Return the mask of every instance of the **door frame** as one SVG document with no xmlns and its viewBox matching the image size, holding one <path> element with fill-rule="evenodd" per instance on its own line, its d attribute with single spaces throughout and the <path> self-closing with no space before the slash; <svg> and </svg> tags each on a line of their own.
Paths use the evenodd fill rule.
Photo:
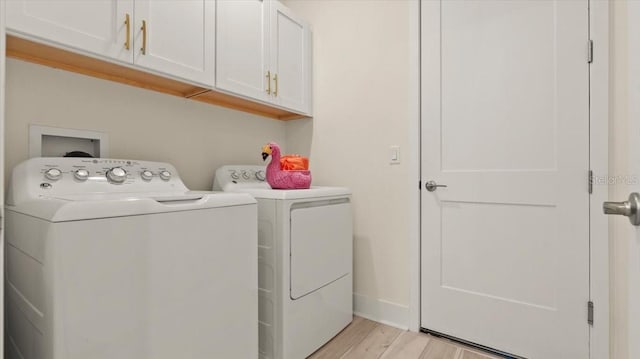
<svg viewBox="0 0 640 359">
<path fill-rule="evenodd" d="M 609 20 L 610 6 L 608 1 L 589 0 L 589 27 L 590 37 L 594 43 L 593 52 L 593 61 L 590 66 L 590 146 L 589 150 L 590 166 L 595 178 L 606 178 L 609 171 L 609 96 L 610 91 L 609 76 Z M 609 198 L 607 183 L 600 185 L 595 181 L 590 199 L 590 292 L 591 300 L 594 304 L 594 322 L 590 329 L 590 358 L 609 358 L 610 328 L 609 232 L 609 219 L 602 212 L 602 203 Z"/>
<path fill-rule="evenodd" d="M 6 46 L 5 23 L 5 1 L 0 1 L 0 182 L 4 187 L 4 144 L 5 128 L 4 124 L 5 118 L 5 80 Z M 4 280 L 5 276 L 4 271 L 4 219 L 4 191 L 0 191 L 0 277 L 3 281 L 3 285 L 0 286 L 0 353 L 4 353 L 4 328 L 5 324 L 4 315 Z"/>
<path fill-rule="evenodd" d="M 420 92 L 421 0 L 411 1 L 410 8 L 409 38 L 411 53 L 410 80 L 409 104 L 410 109 L 409 140 L 411 156 L 409 160 L 410 216 L 409 251 L 410 287 L 408 328 L 412 331 L 420 331 L 421 279 L 421 224 L 420 191 L 417 185 L 421 179 L 421 109 Z M 607 179 L 609 161 L 608 157 L 609 151 L 608 129 L 609 121 L 609 21 L 610 6 L 608 1 L 589 0 L 589 37 L 593 42 L 593 60 L 589 68 L 590 74 L 589 89 L 590 99 L 589 162 L 595 179 Z M 594 323 L 589 332 L 590 358 L 609 359 L 610 327 L 609 246 L 608 219 L 601 211 L 602 203 L 608 200 L 608 186 L 599 184 L 595 181 L 590 199 L 590 271 L 589 276 L 590 298 L 594 305 Z M 585 325 L 587 320 L 587 303 L 585 303 Z M 585 43 L 585 62 L 588 47 Z"/>
</svg>

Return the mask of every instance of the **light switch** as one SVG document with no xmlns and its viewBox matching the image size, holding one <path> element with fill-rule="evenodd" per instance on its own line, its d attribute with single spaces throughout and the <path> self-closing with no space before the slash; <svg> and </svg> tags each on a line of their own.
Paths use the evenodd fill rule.
<svg viewBox="0 0 640 359">
<path fill-rule="evenodd" d="M 400 146 L 394 145 L 389 147 L 390 163 L 391 164 L 399 164 L 400 162 Z"/>
</svg>

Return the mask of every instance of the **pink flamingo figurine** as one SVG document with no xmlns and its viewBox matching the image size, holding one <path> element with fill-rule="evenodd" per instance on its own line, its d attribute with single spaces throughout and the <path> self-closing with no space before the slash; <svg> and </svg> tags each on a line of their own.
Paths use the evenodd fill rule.
<svg viewBox="0 0 640 359">
<path fill-rule="evenodd" d="M 306 189 L 310 188 L 311 182 L 311 173 L 307 170 L 297 170 L 285 171 L 280 168 L 280 148 L 277 143 L 271 142 L 262 148 L 263 152 L 262 153 L 263 160 L 266 160 L 270 154 L 272 158 L 266 169 L 266 180 L 273 189 Z"/>
</svg>

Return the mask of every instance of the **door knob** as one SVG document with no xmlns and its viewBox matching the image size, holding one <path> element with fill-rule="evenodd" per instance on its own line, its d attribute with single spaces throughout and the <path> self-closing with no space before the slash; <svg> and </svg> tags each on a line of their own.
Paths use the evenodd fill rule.
<svg viewBox="0 0 640 359">
<path fill-rule="evenodd" d="M 444 185 L 438 184 L 434 181 L 427 181 L 425 185 L 426 189 L 430 192 L 432 192 L 436 191 L 438 187 L 447 187 L 447 185 Z"/>
<path fill-rule="evenodd" d="M 628 200 L 623 202 L 603 202 L 603 208 L 604 214 L 613 215 L 620 215 L 627 216 L 632 224 L 636 226 L 640 225 L 640 215 L 639 211 L 640 207 L 640 195 L 636 192 L 632 192 L 629 196 Z"/>
</svg>

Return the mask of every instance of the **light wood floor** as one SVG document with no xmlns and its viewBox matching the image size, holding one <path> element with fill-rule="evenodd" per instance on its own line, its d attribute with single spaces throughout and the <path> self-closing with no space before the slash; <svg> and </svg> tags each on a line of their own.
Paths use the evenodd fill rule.
<svg viewBox="0 0 640 359">
<path fill-rule="evenodd" d="M 422 333 L 416 333 L 405 331 L 356 316 L 353 322 L 328 343 L 313 354 L 308 358 L 315 359 L 429 359 L 487 359 L 500 358 L 461 345 L 457 343 Z"/>
</svg>

